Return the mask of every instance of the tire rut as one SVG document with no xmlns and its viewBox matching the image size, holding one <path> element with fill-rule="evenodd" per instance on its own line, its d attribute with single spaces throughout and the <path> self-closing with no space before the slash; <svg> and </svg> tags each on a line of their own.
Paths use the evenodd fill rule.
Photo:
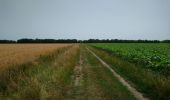
<svg viewBox="0 0 170 100">
<path fill-rule="evenodd" d="M 80 54 L 79 61 L 77 65 L 76 65 L 74 69 L 74 73 L 72 77 L 73 82 L 72 83 L 73 87 L 72 91 L 70 91 L 69 95 L 70 93 L 70 98 L 69 96 L 68 100 L 77 100 L 81 99 L 83 94 L 82 92 L 83 90 L 82 89 L 83 85 L 82 87 L 83 83 L 82 85 L 83 79 L 83 72 L 82 68 L 83 70 L 82 65 L 83 65 L 82 56 L 80 52 Z"/>
<path fill-rule="evenodd" d="M 75 76 L 74 80 L 75 78 L 74 83 L 75 88 L 76 87 L 81 86 L 82 76 L 83 78 L 82 69 L 82 58 L 80 54 L 80 57 L 78 65 L 76 66 L 75 67 L 74 71 L 75 75 L 74 78 Z"/>
<path fill-rule="evenodd" d="M 87 50 L 101 62 L 104 66 L 108 68 L 119 81 L 125 86 L 126 86 L 129 91 L 139 100 L 150 100 L 148 98 L 144 97 L 142 93 L 139 92 L 126 81 L 118 74 L 106 63 L 92 51 L 88 48 L 86 47 Z"/>
</svg>

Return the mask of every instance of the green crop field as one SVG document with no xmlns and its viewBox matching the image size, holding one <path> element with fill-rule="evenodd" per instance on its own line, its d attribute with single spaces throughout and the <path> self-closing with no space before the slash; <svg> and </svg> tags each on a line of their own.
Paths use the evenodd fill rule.
<svg viewBox="0 0 170 100">
<path fill-rule="evenodd" d="M 170 44 L 156 43 L 99 43 L 97 44 L 91 44 L 89 45 L 93 47 L 95 53 L 99 56 L 105 61 L 115 70 L 122 76 L 131 83 L 140 91 L 144 93 L 149 97 L 154 100 L 161 99 L 170 99 L 169 95 L 170 91 Z"/>
<path fill-rule="evenodd" d="M 169 74 L 170 50 L 170 45 L 161 43 L 107 43 L 76 43 L 74 44 L 63 44 L 61 45 L 57 44 L 53 45 L 49 44 L 42 44 L 38 46 L 40 48 L 35 48 L 38 44 L 30 44 L 29 45 L 11 44 L 9 45 L 3 44 L 1 50 L 1 59 L 0 82 L 0 100 L 150 100 L 170 100 L 170 78 Z M 25 60 L 21 63 L 20 63 L 22 59 Z M 12 52 L 10 48 L 13 48 Z M 47 48 L 48 50 L 42 48 Z M 19 63 L 14 63 L 16 61 Z"/>
<path fill-rule="evenodd" d="M 128 61 L 143 65 L 143 67 L 147 68 L 162 74 L 170 76 L 170 44 L 152 43 L 109 43 L 107 44 L 94 44 L 93 46 L 104 49 L 105 50 L 112 52 L 114 55 L 119 56 L 124 59 L 128 60 Z"/>
</svg>

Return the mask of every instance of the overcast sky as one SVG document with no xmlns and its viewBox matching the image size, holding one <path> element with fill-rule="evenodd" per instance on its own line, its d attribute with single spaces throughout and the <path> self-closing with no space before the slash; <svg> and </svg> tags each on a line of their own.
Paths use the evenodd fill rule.
<svg viewBox="0 0 170 100">
<path fill-rule="evenodd" d="M 0 39 L 12 39 L 14 40 L 22 38 L 52 38 L 56 39 L 63 38 L 90 39 L 88 38 L 109 39 L 144 39 L 170 39 L 170 0 L 0 0 Z"/>
</svg>

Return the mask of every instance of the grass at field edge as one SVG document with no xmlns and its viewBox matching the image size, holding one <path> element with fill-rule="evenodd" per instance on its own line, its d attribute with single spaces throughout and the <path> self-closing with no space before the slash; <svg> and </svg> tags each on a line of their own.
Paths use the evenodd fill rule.
<svg viewBox="0 0 170 100">
<path fill-rule="evenodd" d="M 101 49 L 100 48 L 90 47 L 93 52 L 94 52 L 106 62 L 118 73 L 126 79 L 126 80 L 140 91 L 144 93 L 145 95 L 151 99 L 156 100 L 165 100 L 170 99 L 169 92 L 170 94 L 170 83 L 169 79 L 166 78 L 161 76 L 156 75 L 150 71 L 144 69 L 140 67 L 136 66 L 136 64 L 131 63 L 113 55 L 109 52 Z"/>
</svg>

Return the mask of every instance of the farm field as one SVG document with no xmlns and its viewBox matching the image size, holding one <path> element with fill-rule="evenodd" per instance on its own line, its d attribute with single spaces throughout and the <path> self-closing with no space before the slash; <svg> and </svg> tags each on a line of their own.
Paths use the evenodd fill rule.
<svg viewBox="0 0 170 100">
<path fill-rule="evenodd" d="M 0 83 L 0 100 L 170 100 L 170 0 L 0 0 Z"/>
<path fill-rule="evenodd" d="M 131 62 L 133 62 L 140 65 L 140 64 L 144 66 L 143 67 L 147 69 L 151 69 L 151 70 L 164 75 L 169 76 L 170 76 L 170 44 L 162 43 L 110 43 L 106 44 L 96 44 L 92 45 L 98 48 L 101 48 L 105 50 L 110 51 L 112 54 L 120 57 Z"/>
<path fill-rule="evenodd" d="M 34 61 L 35 59 L 41 55 L 44 55 L 49 53 L 59 48 L 65 47 L 71 45 L 69 44 L 33 44 L 35 45 L 31 44 L 0 44 L 0 67 L 1 69 L 12 65 L 25 63 L 30 61 Z"/>
<path fill-rule="evenodd" d="M 118 43 L 107 43 L 102 44 L 91 44 L 95 53 L 105 61 L 117 72 L 132 84 L 140 91 L 146 94 L 151 99 L 155 100 L 159 99 L 161 100 L 166 99 L 164 100 L 170 99 L 169 95 L 170 91 L 170 70 L 169 63 L 170 59 L 169 55 L 170 48 L 169 44 L 162 44 L 150 43 L 152 44 L 146 43 Z"/>
<path fill-rule="evenodd" d="M 143 48 L 157 50 L 153 48 L 157 48 L 159 44 L 144 44 L 32 44 L 26 45 L 24 44 L 17 47 L 16 44 L 12 44 L 8 45 L 4 44 L 4 45 L 0 47 L 0 51 L 4 52 L 0 57 L 2 58 L 8 55 L 6 59 L 7 61 L 10 57 L 19 62 L 14 64 L 16 65 L 10 64 L 9 67 L 0 62 L 1 68 L 6 67 L 0 74 L 0 99 L 4 100 L 8 99 L 17 100 L 44 100 L 48 99 L 57 100 L 149 100 L 147 99 L 156 100 L 166 100 L 170 99 L 169 92 L 170 94 L 170 82 L 168 74 L 162 74 L 162 70 L 155 71 L 151 69 L 138 64 L 136 63 L 141 63 L 140 61 L 136 62 L 126 57 L 126 55 L 120 55 L 119 49 L 125 49 L 121 51 L 121 53 L 128 52 L 126 48 L 130 47 L 132 49 L 137 46 Z M 163 62 L 162 57 L 168 62 L 169 60 L 168 56 L 169 44 L 161 44 L 160 48 L 156 52 L 157 54 L 160 49 L 159 55 L 161 63 Z M 153 64 L 160 64 L 160 62 L 151 60 Z M 162 52 L 165 52 L 167 56 L 163 56 Z M 120 45 L 128 45 L 128 47 Z M 111 50 L 107 50 L 110 46 Z M 23 60 L 24 60 L 20 63 L 19 60 Z M 25 53 L 29 51 L 29 54 Z M 9 53 L 4 53 L 8 51 Z M 112 71 L 114 70 L 116 74 Z M 16 54 L 21 53 L 18 55 Z"/>
</svg>

